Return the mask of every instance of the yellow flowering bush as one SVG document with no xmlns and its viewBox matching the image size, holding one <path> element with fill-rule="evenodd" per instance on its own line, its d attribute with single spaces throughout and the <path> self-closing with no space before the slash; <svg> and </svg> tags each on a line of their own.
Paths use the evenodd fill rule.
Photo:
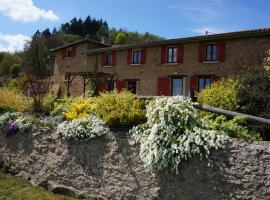
<svg viewBox="0 0 270 200">
<path fill-rule="evenodd" d="M 89 114 L 93 112 L 94 112 L 95 107 L 96 107 L 94 102 L 94 98 L 89 98 L 83 101 L 74 102 L 68 105 L 67 107 L 67 111 L 62 113 L 63 117 L 70 121 L 76 119 L 80 119 L 89 117 Z"/>
<path fill-rule="evenodd" d="M 141 100 L 137 99 L 135 95 L 130 92 L 126 91 L 119 92 L 115 91 L 110 91 L 112 92 L 105 92 L 100 94 L 100 96 L 96 98 L 95 103 L 96 107 L 95 109 L 97 114 L 110 126 L 118 127 L 121 126 L 130 126 L 138 124 L 144 122 L 146 118 L 145 116 L 144 109 L 144 102 Z"/>
</svg>

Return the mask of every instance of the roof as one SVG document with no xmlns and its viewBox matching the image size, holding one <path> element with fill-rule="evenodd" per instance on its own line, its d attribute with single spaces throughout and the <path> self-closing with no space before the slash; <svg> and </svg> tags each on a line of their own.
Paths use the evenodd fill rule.
<svg viewBox="0 0 270 200">
<path fill-rule="evenodd" d="M 197 36 L 191 37 L 187 37 L 170 39 L 166 39 L 158 40 L 150 42 L 145 42 L 134 44 L 120 45 L 101 48 L 92 49 L 85 52 L 85 54 L 92 54 L 110 51 L 117 50 L 127 49 L 132 48 L 143 47 L 152 46 L 163 45 L 180 43 L 193 42 L 204 41 L 208 41 L 220 39 L 237 38 L 245 37 L 260 36 L 266 36 L 264 35 L 270 36 L 270 28 L 259 28 L 261 29 L 244 30 L 240 31 L 230 32 L 215 34 Z"/>
<path fill-rule="evenodd" d="M 101 45 L 105 47 L 110 47 L 110 45 L 105 44 L 98 41 L 93 40 L 89 39 L 81 39 L 74 42 L 70 43 L 64 45 L 50 50 L 51 52 L 55 52 L 56 51 L 64 48 L 69 47 L 76 44 L 87 42 Z"/>
</svg>

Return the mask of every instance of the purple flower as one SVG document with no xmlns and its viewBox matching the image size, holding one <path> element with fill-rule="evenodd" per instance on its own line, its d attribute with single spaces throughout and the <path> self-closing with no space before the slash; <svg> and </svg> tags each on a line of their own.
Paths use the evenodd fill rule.
<svg viewBox="0 0 270 200">
<path fill-rule="evenodd" d="M 3 131 L 6 136 L 9 136 L 15 133 L 17 129 L 17 127 L 14 123 L 9 121 L 10 122 L 6 122 L 3 127 Z"/>
</svg>

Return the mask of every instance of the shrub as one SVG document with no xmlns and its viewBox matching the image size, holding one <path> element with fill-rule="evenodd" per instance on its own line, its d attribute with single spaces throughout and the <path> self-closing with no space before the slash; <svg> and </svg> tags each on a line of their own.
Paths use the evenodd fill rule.
<svg viewBox="0 0 270 200">
<path fill-rule="evenodd" d="M 96 116 L 92 115 L 90 115 L 86 118 L 79 119 L 75 119 L 71 121 L 65 121 L 58 125 L 58 130 L 56 131 L 60 134 L 65 138 L 72 138 L 83 139 L 88 140 L 102 135 L 108 133 L 109 130 L 105 125 L 104 121 L 100 118 Z"/>
<path fill-rule="evenodd" d="M 140 143 L 140 156 L 146 169 L 150 171 L 156 171 L 168 168 L 171 168 L 178 173 L 178 167 L 182 160 L 185 160 L 195 155 L 205 156 L 207 157 L 211 149 L 217 149 L 222 148 L 227 137 L 225 135 L 223 131 L 212 130 L 205 125 L 192 105 L 191 101 L 182 97 L 159 97 L 150 101 L 146 108 L 147 123 L 146 123 L 133 128 L 131 131 L 136 141 Z"/>
<path fill-rule="evenodd" d="M 260 140 L 262 139 L 259 133 L 256 132 L 248 129 L 247 125 L 248 125 L 244 117 L 240 117 L 240 116 L 235 117 L 231 120 L 229 120 L 224 116 L 220 116 L 211 119 L 211 116 L 207 116 L 204 120 L 208 123 L 208 127 L 209 126 L 216 130 L 223 131 L 231 137 L 236 138 L 248 139 L 255 140 Z"/>
<path fill-rule="evenodd" d="M 10 68 L 10 74 L 14 76 L 15 77 L 17 77 L 19 72 L 21 71 L 21 65 L 19 64 L 13 64 Z"/>
<path fill-rule="evenodd" d="M 71 120 L 84 118 L 88 117 L 91 112 L 95 109 L 94 98 L 89 98 L 85 100 L 78 100 L 68 105 L 67 110 L 67 111 L 62 113 L 62 114 L 67 120 Z"/>
<path fill-rule="evenodd" d="M 239 104 L 241 105 L 240 110 L 241 112 L 252 115 L 265 118 L 270 118 L 270 80 L 267 76 L 267 75 L 262 73 L 258 73 L 256 74 L 252 74 L 246 75 L 243 79 L 243 83 L 239 91 Z M 266 125 L 257 123 L 250 123 L 249 127 L 253 129 L 258 132 L 260 132 L 263 138 L 269 140 L 270 138 L 270 125 Z"/>
<path fill-rule="evenodd" d="M 53 111 L 54 107 L 55 98 L 51 93 L 47 93 L 44 97 L 42 103 L 42 107 L 43 111 L 45 114 L 49 114 Z"/>
<path fill-rule="evenodd" d="M 31 102 L 19 92 L 18 92 L 14 90 L 10 90 L 6 88 L 1 88 L 0 91 L 0 111 L 8 111 L 19 112 L 23 112 L 29 110 L 31 105 Z"/>
<path fill-rule="evenodd" d="M 238 96 L 239 90 L 241 86 L 241 80 L 238 78 L 226 78 L 228 79 L 223 79 L 219 81 L 214 83 L 210 86 L 206 88 L 199 93 L 198 94 L 198 102 L 203 105 L 207 105 L 216 107 L 228 110 L 237 110 L 239 107 Z"/>
<path fill-rule="evenodd" d="M 21 83 L 18 83 L 20 82 L 16 80 L 12 80 L 8 85 L 8 87 L 9 89 L 18 91 L 18 92 L 22 90 L 23 87 Z"/>
<path fill-rule="evenodd" d="M 99 97 L 95 100 L 96 108 L 95 108 L 98 115 L 100 115 L 107 124 L 111 126 L 129 126 L 140 123 L 145 121 L 145 115 L 143 109 L 144 105 L 142 100 L 136 99 L 135 95 L 127 91 L 123 91 L 119 93 L 116 91 L 111 91 L 113 92 L 109 92 L 101 93 Z"/>
</svg>

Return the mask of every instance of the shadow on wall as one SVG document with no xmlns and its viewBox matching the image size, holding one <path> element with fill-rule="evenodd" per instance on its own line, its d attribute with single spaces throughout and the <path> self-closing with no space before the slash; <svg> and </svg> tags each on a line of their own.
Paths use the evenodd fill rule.
<svg viewBox="0 0 270 200">
<path fill-rule="evenodd" d="M 234 190 L 240 189 L 239 184 L 234 183 L 229 181 L 230 177 L 226 175 L 226 169 L 230 168 L 228 160 L 229 160 L 228 153 L 224 150 L 212 154 L 209 162 L 205 159 L 201 159 L 197 157 L 188 160 L 182 163 L 180 166 L 179 174 L 176 175 L 175 172 L 165 171 L 158 173 L 158 182 L 160 189 L 160 196 L 162 200 L 220 200 L 218 199 L 227 200 L 231 200 L 234 195 Z"/>
</svg>

